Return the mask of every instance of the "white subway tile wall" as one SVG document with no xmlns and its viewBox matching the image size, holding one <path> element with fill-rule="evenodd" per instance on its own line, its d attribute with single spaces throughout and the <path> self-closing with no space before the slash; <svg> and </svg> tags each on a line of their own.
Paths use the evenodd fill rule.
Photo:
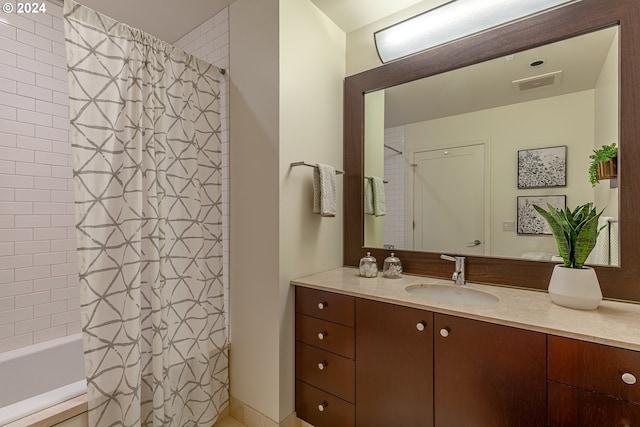
<svg viewBox="0 0 640 427">
<path fill-rule="evenodd" d="M 68 100 L 61 7 L 58 3 L 46 2 L 46 15 L 3 13 L 0 22 L 0 352 L 71 334 L 80 331 L 79 288 L 76 271 L 73 198 L 70 150 L 68 138 Z"/>
<path fill-rule="evenodd" d="M 47 14 L 22 15 L 3 13 L 0 22 L 0 352 L 6 351 L 71 334 L 80 331 L 79 286 L 77 275 L 71 159 L 71 149 L 68 137 L 68 97 L 62 14 L 60 4 L 46 1 Z M 226 8 L 177 42 L 176 46 L 222 68 L 228 68 L 229 61 L 228 12 Z M 225 83 L 222 100 L 223 136 L 223 216 L 225 247 L 225 293 L 228 297 L 228 151 L 227 86 Z"/>
<path fill-rule="evenodd" d="M 386 214 L 384 218 L 384 244 L 393 245 L 398 248 L 406 248 L 405 231 L 405 182 L 408 166 L 410 162 L 406 157 L 404 138 L 404 126 L 385 129 L 385 137 L 384 144 L 403 152 L 402 155 L 385 148 L 384 164 L 385 178 L 388 182 L 385 186 L 386 210 Z"/>
<path fill-rule="evenodd" d="M 229 53 L 229 30 L 228 7 L 221 11 L 184 36 L 173 45 L 209 63 L 226 70 L 221 87 L 221 126 L 222 148 L 222 173 L 223 181 L 222 185 L 223 245 L 223 270 L 224 304 L 227 310 L 229 306 L 229 278 L 228 274 L 229 250 L 229 131 L 228 124 L 229 120 L 228 111 Z M 226 315 L 227 329 L 229 331 L 229 316 Z"/>
</svg>

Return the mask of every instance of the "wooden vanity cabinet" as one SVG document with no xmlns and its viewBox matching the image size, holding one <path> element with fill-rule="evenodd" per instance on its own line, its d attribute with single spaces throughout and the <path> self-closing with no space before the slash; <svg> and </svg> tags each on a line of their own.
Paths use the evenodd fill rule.
<svg viewBox="0 0 640 427">
<path fill-rule="evenodd" d="M 297 286 L 295 303 L 296 309 L 296 367 L 296 410 L 298 417 L 317 427 L 353 427 L 355 420 L 355 341 L 354 337 L 355 311 L 355 301 L 353 297 Z"/>
<path fill-rule="evenodd" d="M 548 387 L 549 427 L 587 427 L 616 426 L 625 427 L 640 426 L 640 382 L 640 352 L 566 338 L 548 335 L 548 372 L 549 382 Z"/>
<path fill-rule="evenodd" d="M 356 427 L 386 427 L 390 426 L 417 427 L 545 427 L 547 420 L 546 335 L 539 333 L 400 306 L 356 298 Z"/>
<path fill-rule="evenodd" d="M 640 352 L 628 350 L 402 306 L 300 287 L 296 287 L 296 409 L 298 416 L 316 427 L 545 427 L 600 427 L 605 426 L 640 427 Z"/>
<path fill-rule="evenodd" d="M 434 314 L 434 365 L 435 425 L 439 427 L 546 427 L 546 338 L 545 334 L 447 315 Z"/>
<path fill-rule="evenodd" d="M 413 427 L 433 427 L 433 313 L 427 311 L 363 299 L 356 299 L 356 427 L 388 427 L 392 426 Z"/>
</svg>

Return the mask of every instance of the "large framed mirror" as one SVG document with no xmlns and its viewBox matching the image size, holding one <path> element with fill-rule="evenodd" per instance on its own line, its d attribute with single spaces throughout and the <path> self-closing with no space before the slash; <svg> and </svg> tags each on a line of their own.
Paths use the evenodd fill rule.
<svg viewBox="0 0 640 427">
<path fill-rule="evenodd" d="M 555 262 L 547 261 L 554 249 L 553 239 L 519 234 L 517 204 L 539 196 L 564 196 L 569 207 L 594 200 L 617 225 L 619 254 L 613 262 L 594 261 L 596 268 L 605 298 L 640 301 L 640 264 L 634 261 L 639 252 L 640 219 L 636 213 L 640 207 L 640 176 L 633 167 L 640 159 L 640 5 L 634 1 L 610 0 L 605 7 L 597 0 L 581 0 L 567 6 L 430 50 L 347 78 L 345 82 L 345 264 L 354 266 L 367 250 L 380 260 L 389 255 L 391 245 L 402 260 L 406 272 L 446 278 L 451 276 L 451 265 L 438 257 L 443 252 L 467 255 L 467 278 L 471 281 L 545 290 Z M 484 177 L 467 182 L 484 182 L 482 189 L 444 189 L 442 195 L 460 190 L 460 194 L 482 194 L 483 201 L 463 203 L 453 210 L 480 204 L 479 214 L 468 214 L 469 223 L 482 233 L 480 238 L 462 236 L 469 243 L 480 241 L 479 245 L 450 244 L 446 233 L 443 244 L 434 245 L 435 235 L 428 235 L 431 246 L 418 241 L 427 231 L 415 233 L 413 222 L 421 220 L 418 205 L 434 203 L 422 198 L 419 185 L 430 186 L 438 175 L 437 157 L 451 156 L 462 148 L 466 159 L 469 147 L 478 148 L 475 161 Z M 363 181 L 372 175 L 387 176 L 384 158 L 405 168 L 387 184 L 393 193 L 402 185 L 406 196 L 402 209 L 416 211 L 402 214 L 405 234 L 396 239 L 384 235 L 383 219 L 363 213 Z M 564 157 L 566 182 L 551 188 L 518 188 L 518 158 L 542 148 L 552 153 L 555 146 Z M 603 182 L 594 191 L 587 179 L 576 176 L 584 173 L 590 152 L 601 143 L 616 142 L 620 148 L 616 187 Z M 552 64 L 530 71 L 524 79 L 511 78 L 507 84 L 513 102 L 503 101 L 490 81 L 468 77 L 470 70 L 491 74 L 522 61 L 529 61 L 528 66 L 538 58 Z M 490 123 L 501 119 L 524 126 L 510 126 L 509 131 L 490 129 Z M 532 83 L 533 90 L 518 93 L 518 83 Z M 513 110 L 528 111 L 528 118 L 512 119 Z M 532 77 L 547 77 L 548 87 L 540 88 Z M 592 47 L 588 55 L 578 58 L 581 44 Z M 539 114 L 555 110 L 567 110 L 568 116 Z M 393 145 L 393 138 L 402 132 L 404 146 Z M 463 132 L 443 133 L 444 123 Z M 433 175 L 416 171 L 421 161 Z M 446 85 L 464 89 L 448 93 L 441 91 Z M 419 86 L 431 87 L 429 95 L 419 95 Z M 534 122 L 549 122 L 549 126 L 540 131 Z M 392 105 L 416 106 L 402 112 Z M 452 163 L 444 162 L 441 171 L 447 171 Z M 456 82 L 452 75 L 466 76 Z M 426 138 L 433 146 L 424 146 Z M 482 123 L 476 128 L 468 123 Z M 482 85 L 477 92 L 471 87 Z M 602 86 L 610 86 L 605 94 Z"/>
</svg>

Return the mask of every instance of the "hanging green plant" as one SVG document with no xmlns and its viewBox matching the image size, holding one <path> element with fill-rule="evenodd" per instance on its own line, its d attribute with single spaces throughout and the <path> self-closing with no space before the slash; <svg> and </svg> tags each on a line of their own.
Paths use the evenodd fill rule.
<svg viewBox="0 0 640 427">
<path fill-rule="evenodd" d="M 608 145 L 603 145 L 599 150 L 593 150 L 593 154 L 589 156 L 592 160 L 589 166 L 589 178 L 591 183 L 593 187 L 599 182 L 598 173 L 598 165 L 603 162 L 605 162 L 617 157 L 618 152 L 618 148 L 615 143 Z"/>
</svg>

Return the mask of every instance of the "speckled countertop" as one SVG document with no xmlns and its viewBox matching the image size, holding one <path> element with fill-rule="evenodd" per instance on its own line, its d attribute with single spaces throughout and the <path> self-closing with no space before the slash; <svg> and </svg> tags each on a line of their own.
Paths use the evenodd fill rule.
<svg viewBox="0 0 640 427">
<path fill-rule="evenodd" d="M 437 284 L 451 285 L 451 281 L 420 276 L 406 275 L 399 279 L 373 278 L 359 277 L 357 268 L 344 267 L 295 279 L 290 282 L 294 285 L 329 291 L 359 297 L 429 310 L 438 313 L 447 314 L 551 334 L 640 351 L 640 304 L 633 304 L 604 300 L 596 310 L 586 311 L 565 308 L 552 303 L 548 293 L 537 291 L 468 283 L 469 288 L 489 293 L 499 298 L 499 302 L 492 305 L 470 305 L 455 303 L 446 303 L 408 293 L 405 289 L 408 285 Z"/>
</svg>

